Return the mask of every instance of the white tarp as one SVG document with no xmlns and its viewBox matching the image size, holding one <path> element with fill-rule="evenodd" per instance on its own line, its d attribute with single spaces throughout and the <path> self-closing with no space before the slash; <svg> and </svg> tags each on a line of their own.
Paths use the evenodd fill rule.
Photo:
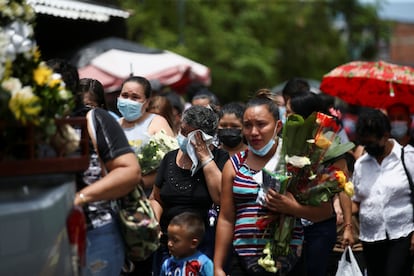
<svg viewBox="0 0 414 276">
<path fill-rule="evenodd" d="M 164 51 L 160 53 L 151 53 L 153 54 L 132 52 L 113 49 L 103 53 L 91 60 L 90 65 L 79 69 L 80 77 L 86 77 L 93 78 L 94 76 L 103 83 L 106 89 L 112 89 L 125 79 L 131 75 L 142 76 L 150 80 L 154 79 L 159 80 L 161 84 L 171 86 L 180 83 L 180 85 L 193 81 L 197 81 L 210 86 L 210 70 L 208 67 L 170 51 Z"/>
</svg>

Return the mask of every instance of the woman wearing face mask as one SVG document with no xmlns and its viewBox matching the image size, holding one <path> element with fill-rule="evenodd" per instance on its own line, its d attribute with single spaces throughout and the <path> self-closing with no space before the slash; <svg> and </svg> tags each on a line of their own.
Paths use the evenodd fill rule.
<svg viewBox="0 0 414 276">
<path fill-rule="evenodd" d="M 246 150 L 247 146 L 244 142 L 242 132 L 242 120 L 244 109 L 244 105 L 240 103 L 233 102 L 222 106 L 222 107 L 219 113 L 219 122 L 217 134 L 221 144 L 221 148 L 227 151 L 229 154 L 231 156 L 241 151 Z"/>
<path fill-rule="evenodd" d="M 147 112 L 146 110 L 148 106 L 152 91 L 150 83 L 146 78 L 138 76 L 132 76 L 127 79 L 124 82 L 121 89 L 120 95 L 117 100 L 117 107 L 122 116 L 119 121 L 126 135 L 129 142 L 136 150 L 140 147 L 148 142 L 151 136 L 163 129 L 167 134 L 173 137 L 174 134 L 166 119 L 162 116 Z M 154 182 L 155 173 L 143 177 L 143 185 L 146 190 L 151 190 Z"/>
<path fill-rule="evenodd" d="M 263 96 L 257 96 L 248 102 L 243 117 L 243 134 L 247 141 L 249 147 L 244 151 L 232 156 L 223 169 L 222 190 L 220 201 L 221 208 L 216 231 L 216 241 L 214 258 L 215 276 L 222 276 L 226 275 L 223 268 L 228 258 L 228 251 L 232 243 L 234 248 L 232 271 L 231 275 L 275 275 L 264 270 L 257 262 L 259 258 L 263 256 L 263 250 L 265 245 L 271 237 L 269 232 L 264 229 L 260 229 L 255 225 L 259 218 L 270 214 L 281 213 L 287 214 L 297 217 L 302 217 L 314 221 L 324 220 L 333 214 L 330 204 L 323 204 L 319 207 L 300 205 L 291 194 L 281 195 L 270 189 L 265 198 L 265 205 L 261 204 L 257 200 L 261 186 L 252 178 L 263 169 L 274 156 L 277 160 L 282 141 L 280 138 L 276 138 L 282 127 L 282 123 L 279 119 L 279 111 L 277 105 L 270 99 L 264 96 L 269 93 L 264 93 L 260 90 L 255 94 Z M 292 240 L 291 248 L 296 256 L 291 259 L 297 259 L 298 252 L 296 242 L 300 243 L 301 237 L 301 224 L 297 222 L 294 233 L 298 239 Z M 294 265 L 294 260 L 288 263 L 285 259 L 282 264 L 285 268 Z"/>
<path fill-rule="evenodd" d="M 169 257 L 167 242 L 167 230 L 170 220 L 176 215 L 186 211 L 198 212 L 205 222 L 206 233 L 198 249 L 212 259 L 214 250 L 214 235 L 209 231 L 214 229 L 210 228 L 212 215 L 209 211 L 213 203 L 219 204 L 221 189 L 221 172 L 225 163 L 228 159 L 228 153 L 221 149 L 215 147 L 212 141 L 218 127 L 218 116 L 212 109 L 201 106 L 193 106 L 184 111 L 182 118 L 180 130 L 177 139 L 180 148 L 166 154 L 160 165 L 151 198 L 151 202 L 160 224 L 163 235 L 161 239 L 161 245 L 154 257 L 153 275 L 159 275 L 161 265 L 165 259 Z"/>
<path fill-rule="evenodd" d="M 414 231 L 412 198 L 408 176 L 403 167 L 402 158 L 404 158 L 407 170 L 412 178 L 414 174 L 414 147 L 402 147 L 398 142 L 390 137 L 391 126 L 387 116 L 380 111 L 371 109 L 361 113 L 358 119 L 356 130 L 358 140 L 365 148 L 366 153 L 361 156 L 355 163 L 353 178 L 355 193 L 353 200 L 359 212 L 360 228 L 360 239 L 363 244 L 363 252 L 366 262 L 368 275 L 381 275 L 388 276 L 395 275 L 408 276 L 412 274 L 414 247 Z M 402 156 L 402 149 L 405 155 Z"/>
<path fill-rule="evenodd" d="M 414 146 L 414 138 L 410 134 L 410 128 L 412 121 L 410 114 L 409 106 L 401 103 L 396 104 L 392 105 L 387 108 L 387 114 L 390 120 L 391 124 L 391 136 L 394 138 L 403 146 L 409 145 Z"/>
<path fill-rule="evenodd" d="M 138 76 L 130 76 L 122 85 L 120 95 L 117 100 L 117 107 L 122 116 L 119 120 L 119 122 L 125 133 L 129 143 L 133 147 L 136 152 L 140 147 L 148 142 L 151 136 L 163 129 L 168 134 L 166 135 L 174 136 L 173 132 L 166 119 L 159 115 L 147 112 L 146 110 L 148 106 L 152 91 L 150 83 L 146 78 Z M 151 257 L 144 261 L 135 263 L 136 270 L 127 275 L 151 275 L 152 263 L 152 259 Z M 156 171 L 152 172 L 142 176 L 141 184 L 148 196 L 150 194 L 155 181 Z"/>
</svg>

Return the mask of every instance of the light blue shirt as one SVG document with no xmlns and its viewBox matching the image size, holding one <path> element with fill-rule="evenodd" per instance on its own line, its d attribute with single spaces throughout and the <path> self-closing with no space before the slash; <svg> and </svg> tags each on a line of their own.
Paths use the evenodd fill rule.
<svg viewBox="0 0 414 276">
<path fill-rule="evenodd" d="M 164 262 L 161 268 L 160 276 L 190 276 L 194 275 L 205 276 L 213 276 L 214 272 L 213 265 L 212 261 L 204 254 L 198 251 L 196 253 L 189 257 L 178 259 L 172 256 L 166 260 Z"/>
</svg>

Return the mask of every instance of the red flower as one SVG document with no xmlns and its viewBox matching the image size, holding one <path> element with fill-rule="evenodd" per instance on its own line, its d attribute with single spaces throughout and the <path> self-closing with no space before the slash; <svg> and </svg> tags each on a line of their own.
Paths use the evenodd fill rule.
<svg viewBox="0 0 414 276">
<path fill-rule="evenodd" d="M 330 128 L 335 132 L 337 132 L 338 131 L 340 127 L 335 119 L 331 116 L 327 115 L 323 113 L 318 112 L 316 121 L 321 127 Z"/>
<path fill-rule="evenodd" d="M 275 216 L 273 216 L 267 215 L 269 216 L 264 216 L 260 218 L 256 221 L 256 227 L 261 230 L 265 229 L 267 228 L 269 224 L 273 222 L 275 218 Z"/>
</svg>

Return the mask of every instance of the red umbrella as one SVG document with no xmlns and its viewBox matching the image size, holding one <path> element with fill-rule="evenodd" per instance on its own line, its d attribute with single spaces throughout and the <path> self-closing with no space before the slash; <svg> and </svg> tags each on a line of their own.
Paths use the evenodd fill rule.
<svg viewBox="0 0 414 276">
<path fill-rule="evenodd" d="M 352 104 L 376 108 L 386 108 L 390 105 L 397 103 L 403 103 L 409 105 L 412 113 L 414 113 L 414 68 L 394 64 L 381 61 L 374 62 L 354 61 L 337 67 L 324 76 L 321 83 L 320 88 L 323 92 L 340 98 L 346 102 Z"/>
</svg>

